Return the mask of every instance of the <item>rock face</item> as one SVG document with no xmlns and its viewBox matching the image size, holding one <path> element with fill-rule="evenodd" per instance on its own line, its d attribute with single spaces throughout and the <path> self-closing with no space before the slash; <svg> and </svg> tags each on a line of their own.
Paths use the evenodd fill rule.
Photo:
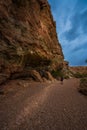
<svg viewBox="0 0 87 130">
<path fill-rule="evenodd" d="M 75 74 L 76 73 L 82 74 L 86 74 L 87 76 L 87 66 L 77 66 L 75 67 L 69 67 L 69 70 Z"/>
<path fill-rule="evenodd" d="M 55 23 L 51 14 L 50 7 L 47 1 L 48 0 L 0 0 L 0 76 L 3 74 L 7 76 L 7 77 L 11 77 L 13 74 L 18 73 L 32 69 L 40 71 L 41 70 L 51 71 L 55 69 L 62 68 L 63 66 L 63 55 L 61 46 L 58 41 L 56 31 L 56 27 Z"/>
</svg>

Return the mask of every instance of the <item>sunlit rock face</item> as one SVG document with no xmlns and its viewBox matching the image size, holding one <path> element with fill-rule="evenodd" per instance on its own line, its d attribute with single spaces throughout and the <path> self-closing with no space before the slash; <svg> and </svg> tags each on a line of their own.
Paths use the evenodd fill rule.
<svg viewBox="0 0 87 130">
<path fill-rule="evenodd" d="M 47 1 L 48 0 L 0 0 L 0 76 L 4 75 L 4 76 L 7 80 L 12 75 L 19 72 L 26 71 L 32 69 L 39 70 L 43 69 L 47 71 L 51 71 L 63 67 L 63 55 L 61 46 L 58 41 L 56 31 L 56 27 L 55 23 L 51 14 L 50 7 Z"/>
</svg>

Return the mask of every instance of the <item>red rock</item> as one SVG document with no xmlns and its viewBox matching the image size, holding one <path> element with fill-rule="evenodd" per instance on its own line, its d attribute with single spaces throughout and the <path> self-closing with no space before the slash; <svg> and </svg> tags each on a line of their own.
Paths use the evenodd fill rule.
<svg viewBox="0 0 87 130">
<path fill-rule="evenodd" d="M 51 70 L 54 69 L 58 69 L 58 67 L 63 67 L 62 62 L 63 64 L 63 55 L 61 46 L 57 38 L 56 30 L 56 26 L 52 16 L 51 14 L 50 7 L 47 1 L 48 0 L 0 0 L 0 71 L 7 73 L 7 69 L 11 75 L 15 73 L 20 73 L 24 71 L 26 69 L 33 68 L 34 70 L 38 68 L 40 69 L 43 65 L 43 68 L 47 68 Z"/>
</svg>

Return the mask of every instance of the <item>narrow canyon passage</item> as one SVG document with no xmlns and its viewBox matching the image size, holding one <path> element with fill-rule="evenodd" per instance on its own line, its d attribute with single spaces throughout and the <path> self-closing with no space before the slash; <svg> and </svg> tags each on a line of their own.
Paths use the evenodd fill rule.
<svg viewBox="0 0 87 130">
<path fill-rule="evenodd" d="M 48 83 L 26 83 L 25 86 L 20 88 L 16 90 L 12 93 L 10 92 L 4 96 L 5 95 L 0 95 L 0 130 L 87 130 L 87 97 L 84 96 L 79 93 L 78 94 L 77 88 L 79 84 L 79 81 L 76 79 L 70 79 L 68 80 L 64 80 L 64 82 L 62 86 L 60 82 Z"/>
</svg>

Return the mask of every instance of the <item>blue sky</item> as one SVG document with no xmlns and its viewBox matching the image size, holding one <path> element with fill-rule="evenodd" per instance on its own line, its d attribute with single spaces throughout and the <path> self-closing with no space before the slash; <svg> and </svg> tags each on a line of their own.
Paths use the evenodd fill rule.
<svg viewBox="0 0 87 130">
<path fill-rule="evenodd" d="M 85 61 L 87 58 L 87 0 L 48 0 L 49 4 L 50 2 L 52 12 L 54 19 L 56 22 L 56 28 L 58 36 L 59 42 L 61 43 L 63 51 L 65 58 L 65 60 L 69 61 L 69 64 L 73 66 L 78 65 L 87 65 L 87 63 Z"/>
</svg>

